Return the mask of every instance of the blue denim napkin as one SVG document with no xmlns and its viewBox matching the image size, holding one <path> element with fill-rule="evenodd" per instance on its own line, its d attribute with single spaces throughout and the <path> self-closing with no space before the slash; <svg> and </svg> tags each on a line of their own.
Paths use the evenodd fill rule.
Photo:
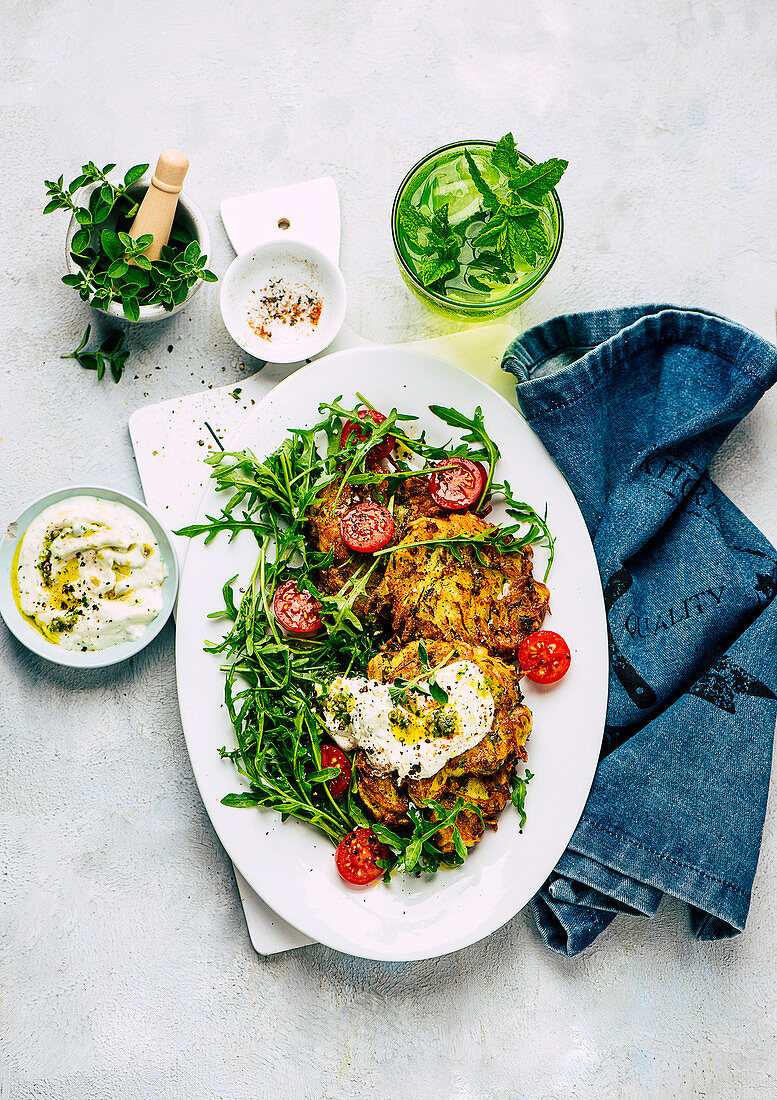
<svg viewBox="0 0 777 1100">
<path fill-rule="evenodd" d="M 619 912 L 654 915 L 665 892 L 689 903 L 693 931 L 699 939 L 719 939 L 743 930 L 759 853 L 768 789 L 777 700 L 777 552 L 710 479 L 706 467 L 728 434 L 777 377 L 777 348 L 734 323 L 703 312 L 650 306 L 559 317 L 522 335 L 508 348 L 501 366 L 517 378 L 517 396 L 525 416 L 567 478 L 589 527 L 600 570 L 610 637 L 609 699 L 602 755 L 582 818 L 561 860 L 531 905 L 541 933 L 549 947 L 570 957 L 588 946 Z"/>
</svg>

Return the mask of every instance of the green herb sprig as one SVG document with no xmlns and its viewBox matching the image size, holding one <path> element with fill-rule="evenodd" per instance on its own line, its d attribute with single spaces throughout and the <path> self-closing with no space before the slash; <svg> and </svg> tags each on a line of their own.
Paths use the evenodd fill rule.
<svg viewBox="0 0 777 1100">
<path fill-rule="evenodd" d="M 534 777 L 534 773 L 527 768 L 523 777 L 516 775 L 514 777 L 510 795 L 512 803 L 515 807 L 519 815 L 519 829 L 522 830 L 525 825 L 527 819 L 527 815 L 525 809 L 525 802 L 529 783 Z"/>
<path fill-rule="evenodd" d="M 98 380 L 102 380 L 105 374 L 106 368 L 109 369 L 114 382 L 120 382 L 130 352 L 125 346 L 125 334 L 119 330 L 112 331 L 97 349 L 90 351 L 85 350 L 89 341 L 91 332 L 91 324 L 87 326 L 78 347 L 71 352 L 60 357 L 64 359 L 75 359 L 82 368 L 96 371 Z"/>
<path fill-rule="evenodd" d="M 47 201 L 44 214 L 63 209 L 73 214 L 80 227 L 71 239 L 71 259 L 80 270 L 63 276 L 62 283 L 77 290 L 83 301 L 104 309 L 113 301 L 120 303 L 127 320 L 137 321 L 143 305 L 161 304 L 168 312 L 184 301 L 197 281 L 217 281 L 217 276 L 205 267 L 208 258 L 201 254 L 199 244 L 174 223 L 169 243 L 162 248 L 159 260 L 150 261 L 144 254 L 153 240 L 152 235 L 143 235 L 134 241 L 127 232 L 139 206 L 128 191 L 149 169 L 149 164 L 135 165 L 126 172 L 120 184 L 108 178 L 117 165 L 109 164 L 100 169 L 91 161 L 82 166 L 81 173 L 65 186 L 63 177 L 45 181 Z M 77 202 L 81 188 L 94 185 L 86 205 Z"/>
<path fill-rule="evenodd" d="M 520 163 L 512 134 L 508 133 L 496 145 L 491 156 L 491 163 L 506 176 L 506 189 L 493 190 L 487 184 L 469 152 L 465 150 L 465 156 L 473 181 L 481 195 L 488 218 L 486 224 L 472 240 L 473 247 L 492 249 L 505 266 L 514 272 L 521 260 L 533 267 L 539 258 L 549 255 L 552 243 L 541 220 L 539 209 L 545 198 L 559 182 L 568 165 L 567 161 L 554 158 L 525 169 Z"/>
<path fill-rule="evenodd" d="M 418 677 L 410 680 L 403 678 L 394 678 L 393 683 L 389 688 L 389 695 L 394 704 L 406 704 L 408 700 L 408 691 L 413 691 L 429 697 L 435 702 L 441 705 L 448 704 L 449 696 L 436 679 L 436 673 L 445 667 L 456 653 L 454 648 L 437 666 L 431 664 L 427 650 L 423 642 L 418 643 L 418 656 L 421 667 L 421 672 Z"/>
<path fill-rule="evenodd" d="M 429 286 L 445 278 L 454 272 L 458 266 L 458 258 L 463 245 L 463 235 L 450 225 L 448 214 L 449 204 L 443 204 L 430 218 L 417 208 L 409 206 L 403 212 L 403 228 L 406 234 L 420 251 L 428 254 L 428 258 L 420 262 L 418 270 L 419 277 L 424 286 Z"/>
<path fill-rule="evenodd" d="M 399 207 L 398 220 L 402 231 L 419 258 L 414 265 L 423 287 L 434 287 L 465 271 L 468 284 L 487 293 L 500 284 L 509 284 L 522 265 L 533 267 L 550 255 L 553 244 L 542 217 L 548 194 L 556 187 L 568 166 L 568 161 L 554 158 L 526 168 L 521 162 L 511 132 L 501 138 L 489 153 L 479 154 L 499 173 L 499 183 L 491 186 L 467 149 L 464 154 L 468 173 L 480 197 L 480 206 L 475 210 L 469 210 L 465 219 L 452 225 L 449 218 L 450 204 L 447 200 L 437 208 L 431 196 L 428 210 L 406 201 Z"/>
</svg>

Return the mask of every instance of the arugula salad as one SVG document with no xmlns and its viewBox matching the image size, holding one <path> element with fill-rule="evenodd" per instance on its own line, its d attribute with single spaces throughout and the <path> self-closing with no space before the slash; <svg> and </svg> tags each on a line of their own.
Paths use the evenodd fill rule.
<svg viewBox="0 0 777 1100">
<path fill-rule="evenodd" d="M 221 799 L 229 807 L 269 810 L 310 824 L 337 846 L 337 868 L 347 881 L 361 884 L 399 872 L 434 873 L 441 865 L 458 866 L 470 852 L 464 820 L 477 825 L 488 812 L 462 788 L 457 797 L 420 796 L 411 783 L 401 816 L 376 815 L 372 786 L 360 784 L 359 752 L 341 748 L 356 725 L 349 726 L 348 684 L 376 682 L 365 678 L 377 654 L 389 670 L 407 636 L 375 604 L 388 570 L 417 554 L 433 555 L 476 576 L 498 561 L 531 561 L 531 545 L 547 550 L 546 580 L 553 561 L 554 541 L 545 516 L 515 497 L 510 485 L 494 477 L 500 454 L 478 406 L 470 418 L 454 409 L 432 404 L 429 410 L 439 424 L 455 431 L 458 441 L 439 446 L 429 441 L 416 416 L 393 409 L 384 415 L 359 393 L 359 405 L 344 404 L 341 396 L 319 406 L 320 420 L 311 427 L 289 429 L 287 439 L 264 459 L 249 451 L 215 453 L 206 458 L 217 490 L 226 496 L 222 511 L 176 533 L 210 540 L 250 535 L 256 540 L 256 560 L 250 579 L 225 578 L 222 606 L 208 617 L 227 626 L 222 639 L 206 642 L 205 650 L 220 657 L 225 699 L 237 746 L 220 748 L 220 756 L 230 760 L 249 788 Z M 450 734 L 442 708 L 451 707 L 454 690 L 476 699 L 476 688 L 450 664 L 460 651 L 481 652 L 470 645 L 422 638 L 411 643 L 413 670 L 384 677 L 386 707 L 402 707 L 407 725 L 435 719 L 438 729 Z M 329 517 L 340 515 L 339 533 L 346 539 L 345 556 L 313 534 L 325 500 Z M 514 773 L 511 756 L 508 797 L 525 823 L 526 786 L 532 772 Z M 402 532 L 400 503 L 410 491 L 425 498 L 426 513 Z M 509 519 L 500 527 L 480 519 L 497 500 Z M 447 532 L 439 515 L 470 517 L 459 533 Z M 341 514 L 344 501 L 358 499 L 357 516 L 350 531 Z M 371 770 L 361 775 L 377 782 L 384 778 Z"/>
</svg>

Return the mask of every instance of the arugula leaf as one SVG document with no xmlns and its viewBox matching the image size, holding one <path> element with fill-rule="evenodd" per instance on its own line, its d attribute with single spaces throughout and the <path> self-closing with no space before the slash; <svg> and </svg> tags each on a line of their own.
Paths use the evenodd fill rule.
<svg viewBox="0 0 777 1100">
<path fill-rule="evenodd" d="M 524 777 L 514 776 L 510 797 L 512 802 L 519 814 L 519 829 L 522 830 L 525 825 L 527 819 L 527 815 L 525 811 L 525 802 L 528 785 L 534 777 L 534 773 L 526 769 Z"/>
</svg>

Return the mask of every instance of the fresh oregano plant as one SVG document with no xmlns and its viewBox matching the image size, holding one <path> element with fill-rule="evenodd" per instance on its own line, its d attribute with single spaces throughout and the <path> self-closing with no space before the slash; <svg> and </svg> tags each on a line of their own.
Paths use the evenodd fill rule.
<svg viewBox="0 0 777 1100">
<path fill-rule="evenodd" d="M 160 259 L 152 261 L 143 255 L 153 239 L 149 234 L 134 240 L 127 233 L 140 205 L 128 192 L 150 168 L 148 164 L 135 165 L 126 172 L 120 184 L 108 178 L 117 165 L 109 164 L 100 169 L 91 161 L 82 166 L 81 173 L 66 186 L 62 174 L 57 181 L 45 180 L 48 201 L 43 213 L 59 210 L 71 211 L 79 225 L 71 244 L 71 259 L 81 271 L 63 276 L 63 283 L 77 289 L 82 300 L 103 309 L 112 301 L 120 303 L 127 319 L 137 322 L 141 305 L 161 304 L 168 312 L 184 301 L 197 280 L 216 282 L 217 276 L 205 266 L 208 257 L 202 255 L 198 243 L 175 222 L 168 243 L 162 248 Z M 79 204 L 82 189 L 94 184 L 85 206 Z"/>
</svg>

